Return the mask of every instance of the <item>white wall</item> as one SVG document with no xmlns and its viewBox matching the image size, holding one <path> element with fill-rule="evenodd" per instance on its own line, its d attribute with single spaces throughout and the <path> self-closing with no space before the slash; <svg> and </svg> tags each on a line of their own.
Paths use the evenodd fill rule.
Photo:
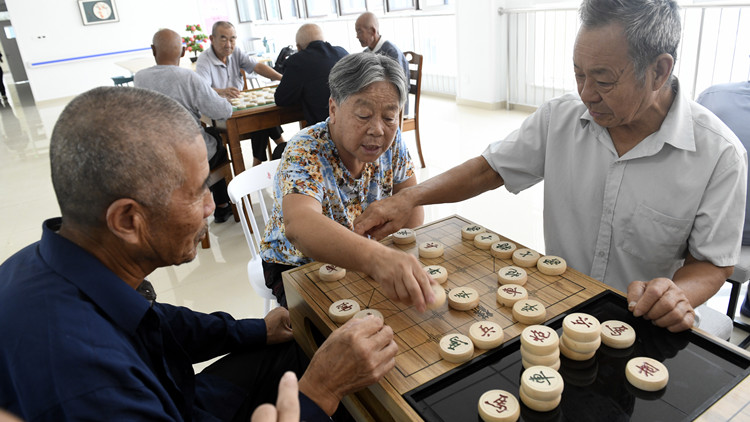
<svg viewBox="0 0 750 422">
<path fill-rule="evenodd" d="M 93 87 L 112 84 L 110 77 L 129 74 L 126 70 L 114 63 L 135 58 L 151 58 L 150 50 L 44 65 L 31 65 L 35 63 L 135 49 L 149 49 L 152 34 L 160 28 L 168 27 L 182 34 L 185 24 L 201 23 L 206 33 L 210 32 L 210 23 L 221 19 L 238 22 L 235 0 L 117 0 L 120 22 L 83 26 L 76 0 L 5 0 L 17 35 L 17 40 L 36 101 L 74 96 Z M 505 97 L 505 33 L 504 18 L 497 13 L 498 7 L 527 7 L 532 4 L 561 3 L 565 0 L 458 0 L 456 7 L 456 30 L 458 79 L 456 89 L 459 101 L 493 107 L 498 106 Z M 381 32 L 398 44 L 404 50 L 438 48 L 442 45 L 426 46 L 415 36 L 404 32 L 410 17 L 393 14 L 383 16 L 381 1 L 369 0 L 368 7 L 381 17 Z M 235 25 L 243 48 L 254 30 L 275 39 L 277 48 L 292 42 L 297 25 L 256 25 L 245 23 Z M 343 46 L 352 53 L 360 49 L 354 36 L 353 21 L 357 16 L 347 16 L 321 22 L 331 42 Z M 440 63 L 435 66 L 452 74 L 451 65 Z M 420 30 L 418 19 L 414 19 L 416 30 Z"/>
<path fill-rule="evenodd" d="M 77 0 L 5 0 L 16 34 L 18 43 L 32 90 L 37 101 L 73 96 L 97 86 L 112 85 L 111 76 L 129 75 L 129 72 L 113 63 L 138 57 L 151 57 L 150 50 L 134 53 L 121 54 L 43 65 L 32 65 L 36 63 L 150 47 L 152 34 L 161 28 L 171 28 L 181 34 L 188 35 L 183 30 L 186 24 L 202 24 L 206 33 L 210 32 L 210 23 L 223 18 L 236 22 L 237 14 L 234 0 L 118 0 L 117 5 L 120 22 L 83 26 Z M 248 28 L 238 27 L 238 33 L 248 33 Z"/>
<path fill-rule="evenodd" d="M 459 103 L 483 105 L 498 109 L 505 98 L 507 44 L 503 41 L 507 38 L 505 30 L 504 19 L 498 12 L 498 8 L 505 5 L 505 0 L 474 0 L 470 2 L 458 1 L 456 5 L 457 51 L 457 99 Z"/>
</svg>

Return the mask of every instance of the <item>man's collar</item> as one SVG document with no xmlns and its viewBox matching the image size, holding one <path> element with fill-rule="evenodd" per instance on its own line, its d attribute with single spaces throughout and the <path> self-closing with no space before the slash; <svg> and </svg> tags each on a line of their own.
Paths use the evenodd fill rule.
<svg viewBox="0 0 750 422">
<path fill-rule="evenodd" d="M 372 52 L 377 53 L 382 47 L 386 40 L 385 39 L 382 35 L 379 35 L 379 40 L 376 45 L 374 49 L 372 49 Z"/>
<path fill-rule="evenodd" d="M 42 238 L 39 248 L 42 259 L 57 273 L 79 289 L 120 327 L 129 332 L 134 333 L 145 313 L 150 308 L 150 303 L 136 291 L 104 265 L 90 253 L 57 233 L 62 223 L 62 218 L 54 218 L 44 222 Z"/>
<path fill-rule="evenodd" d="M 225 63 L 220 59 L 216 53 L 212 44 L 211 44 L 210 48 L 203 54 L 208 53 L 209 53 L 208 56 L 210 60 L 211 64 L 221 66 L 228 66 L 231 55 L 227 57 L 227 63 Z"/>
</svg>

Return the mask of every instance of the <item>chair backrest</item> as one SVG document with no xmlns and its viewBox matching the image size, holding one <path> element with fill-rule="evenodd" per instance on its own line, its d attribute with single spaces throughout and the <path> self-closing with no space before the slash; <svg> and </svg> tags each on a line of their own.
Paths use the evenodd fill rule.
<svg viewBox="0 0 750 422">
<path fill-rule="evenodd" d="M 247 76 L 245 71 L 243 70 L 245 69 L 240 69 L 242 77 L 243 77 L 243 91 L 247 91 Z"/>
<path fill-rule="evenodd" d="M 264 315 L 270 311 L 272 301 L 276 300 L 272 292 L 265 284 L 262 266 L 262 261 L 259 254 L 259 247 L 263 232 L 257 225 L 251 206 L 251 197 L 254 192 L 257 198 L 264 224 L 268 222 L 269 217 L 263 194 L 264 189 L 273 185 L 274 176 L 278 167 L 280 160 L 273 160 L 258 165 L 244 171 L 232 179 L 227 189 L 230 200 L 236 205 L 242 227 L 251 255 L 247 268 L 249 281 L 253 289 L 264 301 Z"/>
<path fill-rule="evenodd" d="M 259 229 L 254 217 L 251 205 L 251 195 L 255 193 L 258 201 L 264 225 L 267 223 L 269 218 L 265 201 L 263 197 L 262 190 L 273 185 L 274 176 L 278 167 L 280 160 L 271 160 L 250 168 L 235 176 L 229 184 L 227 189 L 230 199 L 237 207 L 238 212 L 240 216 L 240 221 L 250 250 L 253 257 L 257 255 L 259 251 L 259 246 L 263 232 L 264 231 Z M 249 228 L 252 227 L 252 234 Z"/>
<path fill-rule="evenodd" d="M 128 85 L 132 86 L 133 84 L 134 77 L 132 76 L 118 76 L 116 77 L 111 77 L 115 86 L 119 86 Z"/>
<path fill-rule="evenodd" d="M 410 73 L 409 82 L 409 94 L 414 96 L 415 99 L 413 105 L 414 117 L 418 116 L 421 91 L 422 68 L 423 56 L 411 51 L 406 51 L 404 54 L 409 64 Z M 413 115 L 410 114 L 407 118 Z"/>
</svg>

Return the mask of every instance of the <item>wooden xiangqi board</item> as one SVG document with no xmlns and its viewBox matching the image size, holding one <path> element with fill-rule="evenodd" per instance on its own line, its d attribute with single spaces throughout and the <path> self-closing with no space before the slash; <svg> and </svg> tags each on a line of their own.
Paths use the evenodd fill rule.
<svg viewBox="0 0 750 422">
<path fill-rule="evenodd" d="M 505 342 L 515 337 L 527 326 L 513 321 L 511 308 L 501 306 L 495 299 L 498 287 L 497 272 L 500 268 L 513 264 L 511 259 L 494 258 L 488 250 L 477 249 L 471 240 L 462 240 L 460 228 L 472 222 L 458 216 L 453 216 L 416 228 L 417 242 L 405 245 L 395 245 L 388 237 L 382 243 L 416 256 L 423 265 L 442 265 L 448 270 L 448 281 L 442 285 L 447 290 L 463 286 L 473 287 L 481 294 L 480 305 L 471 311 L 457 311 L 449 308 L 447 303 L 437 310 L 420 314 L 412 307 L 392 302 L 381 293 L 379 284 L 365 274 L 349 271 L 341 281 L 323 283 L 318 276 L 318 269 L 323 264 L 315 262 L 284 273 L 283 279 L 296 339 L 308 355 L 312 355 L 322 341 L 318 333 L 326 337 L 339 326 L 328 317 L 328 308 L 335 301 L 348 298 L 357 300 L 362 308 L 373 308 L 383 313 L 386 324 L 392 328 L 399 348 L 395 368 L 389 372 L 381 382 L 358 396 L 370 410 L 375 403 L 383 406 L 384 413 L 379 413 L 377 419 L 392 417 L 397 420 L 420 420 L 403 398 L 403 394 L 458 366 L 442 359 L 439 354 L 439 339 L 446 334 L 458 332 L 468 335 L 469 326 L 477 321 L 487 320 L 496 322 L 504 329 Z M 530 297 L 543 303 L 547 310 L 546 320 L 552 318 L 608 289 L 605 285 L 570 268 L 560 276 L 546 276 L 534 268 L 527 268 L 528 280 L 525 285 Z M 430 259 L 418 258 L 418 244 L 430 240 L 440 241 L 446 248 L 442 257 Z M 473 358 L 486 352 L 476 349 Z M 498 233 L 503 240 L 509 240 Z M 519 248 L 524 246 L 515 242 Z"/>
</svg>

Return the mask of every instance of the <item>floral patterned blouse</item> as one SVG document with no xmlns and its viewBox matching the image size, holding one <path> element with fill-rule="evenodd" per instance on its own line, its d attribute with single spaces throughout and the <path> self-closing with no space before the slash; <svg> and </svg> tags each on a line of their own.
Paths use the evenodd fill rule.
<svg viewBox="0 0 750 422">
<path fill-rule="evenodd" d="M 328 119 L 298 132 L 287 144 L 274 180 L 274 204 L 261 244 L 261 257 L 265 262 L 297 266 L 303 265 L 312 261 L 293 246 L 286 237 L 282 211 L 282 198 L 291 193 L 309 195 L 322 204 L 322 213 L 352 231 L 353 221 L 373 202 L 392 195 L 394 186 L 406 181 L 414 175 L 414 165 L 398 129 L 393 144 L 375 162 L 366 163 L 360 178 L 355 179 L 340 159 L 336 147 L 330 137 Z"/>
</svg>

